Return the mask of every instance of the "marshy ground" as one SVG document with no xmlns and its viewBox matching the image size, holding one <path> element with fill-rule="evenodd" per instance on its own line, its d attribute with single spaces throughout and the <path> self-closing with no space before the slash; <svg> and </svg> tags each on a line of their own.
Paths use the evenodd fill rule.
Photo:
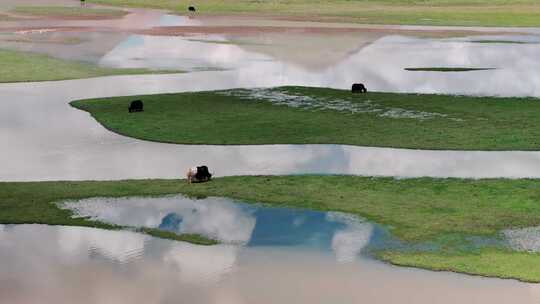
<svg viewBox="0 0 540 304">
<path fill-rule="evenodd" d="M 74 107 L 87 111 L 109 130 L 140 139 L 181 144 L 231 144 L 235 145 L 272 144 L 341 144 L 365 146 L 445 150 L 538 150 L 540 146 L 536 129 L 540 104 L 537 98 L 508 98 L 423 94 L 410 94 L 371 92 L 364 94 L 354 94 L 347 90 L 301 87 L 282 87 L 267 89 L 239 89 L 220 91 L 122 97 L 77 101 L 71 103 Z M 125 110 L 133 99 L 142 99 L 145 104 L 145 111 L 134 115 Z"/>
<path fill-rule="evenodd" d="M 533 302 L 538 300 L 536 284 L 396 267 L 389 264 L 535 282 L 540 282 L 538 184 L 540 157 L 537 138 L 538 55 L 539 31 L 535 28 L 422 27 L 409 25 L 538 26 L 536 1 L 476 1 L 466 5 L 452 1 L 380 1 L 367 3 L 346 1 L 228 2 L 202 1 L 195 16 L 183 16 L 187 2 L 95 0 L 80 8 L 78 1 L 49 0 L 37 5 L 29 0 L 0 2 L 1 83 L 69 79 L 78 80 L 1 84 L 0 137 L 5 138 L 0 154 L 0 262 L 0 280 L 18 288 L 0 288 L 0 299 L 13 303 L 89 301 L 124 299 L 131 294 L 133 304 L 188 299 L 195 303 L 213 303 L 216 298 L 237 302 L 330 302 L 340 298 L 353 302 L 388 303 L 410 299 L 415 303 L 476 301 L 480 303 Z M 326 252 L 314 249 L 319 232 L 283 247 L 263 245 L 252 248 L 244 244 L 271 235 L 286 243 L 275 230 L 265 230 L 254 206 L 264 206 L 281 211 L 300 210 L 298 216 L 275 226 L 301 230 L 310 221 L 303 213 L 316 213 L 324 228 Z M 155 213 L 136 223 L 108 221 L 81 211 L 84 206 L 93 210 L 90 201 L 122 200 L 127 211 L 133 200 L 154 202 L 164 195 L 180 194 L 190 197 L 190 202 L 170 201 L 174 214 Z M 226 230 L 240 244 L 200 232 L 243 222 L 225 212 L 211 212 L 221 200 L 245 205 L 252 233 L 236 229 Z M 368 258 L 358 253 L 365 243 L 376 242 L 379 232 L 350 219 L 369 220 L 406 246 L 373 249 Z M 190 165 L 207 163 L 218 177 L 208 184 L 189 185 L 179 179 Z M 127 105 L 134 98 L 144 99 L 145 112 L 128 114 Z M 366 82 L 370 94 L 352 94 L 347 90 L 353 82 Z M 335 211 L 345 215 L 348 224 L 335 229 Z M 209 221 L 196 221 L 198 212 L 216 215 Z M 167 220 L 177 228 L 161 230 L 155 224 Z M 193 230 L 178 229 L 184 221 L 197 225 Z M 392 283 L 392 293 L 373 292 Z M 72 210 L 61 207 L 67 199 Z"/>
<path fill-rule="evenodd" d="M 315 210 L 344 212 L 360 216 L 387 227 L 392 235 L 402 241 L 412 244 L 430 244 L 419 249 L 400 250 L 384 249 L 375 252 L 376 256 L 395 264 L 497 277 L 512 278 L 534 282 L 540 281 L 540 275 L 537 271 L 539 257 L 537 251 L 524 248 L 518 250 L 488 242 L 482 244 L 482 238 L 500 238 L 505 229 L 516 229 L 539 226 L 540 222 L 537 200 L 538 180 L 516 180 L 494 179 L 475 180 L 457 179 L 405 179 L 341 176 L 314 176 L 251 176 L 219 178 L 210 183 L 191 185 L 179 180 L 143 180 L 96 182 L 0 183 L 2 213 L 0 219 L 2 223 L 69 225 L 109 228 L 116 226 L 83 218 L 72 218 L 70 210 L 60 208 L 56 203 L 70 199 L 76 207 L 76 200 L 92 197 L 153 196 L 181 193 L 191 197 L 228 197 L 246 202 L 264 203 L 273 206 L 303 208 Z M 205 237 L 180 237 L 176 239 L 206 244 Z M 158 229 L 143 230 L 159 237 L 169 238 L 174 234 L 160 233 Z M 476 236 L 481 241 L 473 241 Z"/>
</svg>

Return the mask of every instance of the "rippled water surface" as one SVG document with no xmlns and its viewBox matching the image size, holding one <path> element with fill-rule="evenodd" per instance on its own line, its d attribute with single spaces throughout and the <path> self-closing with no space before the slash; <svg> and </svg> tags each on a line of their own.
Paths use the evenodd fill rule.
<svg viewBox="0 0 540 304">
<path fill-rule="evenodd" d="M 536 285 L 507 280 L 487 279 L 456 274 L 432 272 L 390 266 L 360 257 L 342 262 L 339 257 L 324 251 L 305 250 L 283 246 L 245 246 L 236 245 L 198 246 L 185 243 L 158 239 L 128 231 L 109 231 L 88 228 L 32 225 L 0 225 L 0 297 L 2 302 L 15 304 L 38 303 L 172 303 L 182 302 L 197 303 L 330 303 L 339 299 L 340 303 L 471 303 L 535 303 L 540 291 Z"/>
</svg>

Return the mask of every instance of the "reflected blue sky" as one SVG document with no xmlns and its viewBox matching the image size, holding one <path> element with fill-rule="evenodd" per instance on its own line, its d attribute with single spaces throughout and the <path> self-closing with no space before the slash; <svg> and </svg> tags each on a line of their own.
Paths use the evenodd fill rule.
<svg viewBox="0 0 540 304">
<path fill-rule="evenodd" d="M 359 253 L 373 242 L 381 246 L 385 241 L 390 242 L 389 236 L 379 227 L 354 216 L 333 212 L 326 212 L 248 204 L 224 198 L 190 199 L 181 195 L 160 197 L 92 198 L 79 201 L 61 203 L 60 206 L 74 211 L 75 216 L 86 217 L 113 224 L 141 227 L 157 228 L 176 233 L 197 233 L 231 244 L 238 244 L 250 247 L 271 246 L 276 247 L 296 247 L 334 252 L 338 260 L 349 261 L 356 259 Z"/>
</svg>

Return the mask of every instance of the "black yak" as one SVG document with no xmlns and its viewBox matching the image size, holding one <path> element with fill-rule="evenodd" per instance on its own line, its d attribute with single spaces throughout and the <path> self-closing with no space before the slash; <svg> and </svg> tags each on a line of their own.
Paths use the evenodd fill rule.
<svg viewBox="0 0 540 304">
<path fill-rule="evenodd" d="M 129 112 L 142 112 L 143 110 L 143 104 L 141 100 L 136 100 L 132 101 L 128 109 Z"/>
<path fill-rule="evenodd" d="M 361 83 L 354 83 L 351 90 L 353 93 L 361 92 L 359 93 L 366 93 L 367 91 L 366 87 Z"/>
<path fill-rule="evenodd" d="M 196 8 L 193 6 L 189 6 L 188 9 L 189 12 L 196 12 Z"/>
</svg>

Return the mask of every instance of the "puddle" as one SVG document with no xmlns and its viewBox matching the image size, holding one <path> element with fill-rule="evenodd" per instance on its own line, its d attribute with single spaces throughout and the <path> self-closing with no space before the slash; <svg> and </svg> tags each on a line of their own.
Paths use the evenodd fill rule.
<svg viewBox="0 0 540 304">
<path fill-rule="evenodd" d="M 198 26 L 202 25 L 202 22 L 195 18 L 189 16 L 185 16 L 168 14 L 163 14 L 159 19 L 157 26 L 167 27 L 168 26 Z"/>
<path fill-rule="evenodd" d="M 298 247 L 333 252 L 339 261 L 352 261 L 362 252 L 372 249 L 378 249 L 389 246 L 399 246 L 398 242 L 392 239 L 381 227 L 354 216 L 335 212 L 324 212 L 300 209 L 270 207 L 257 204 L 248 204 L 224 198 L 191 199 L 180 195 L 159 197 L 95 198 L 61 203 L 60 207 L 72 210 L 77 217 L 86 217 L 108 223 L 134 227 L 156 228 L 180 234 L 185 233 L 193 233 L 200 234 L 227 244 L 237 244 L 249 247 L 272 246 Z"/>
<path fill-rule="evenodd" d="M 331 99 L 320 97 L 315 97 L 304 95 L 296 95 L 283 89 L 255 88 L 257 89 L 243 89 L 221 92 L 217 93 L 226 96 L 231 96 L 238 97 L 245 100 L 267 101 L 275 105 L 284 105 L 289 107 L 298 108 L 315 111 L 320 110 L 332 110 L 351 114 L 364 113 L 376 113 L 379 117 L 400 118 L 406 118 L 423 120 L 438 117 L 445 117 L 449 116 L 445 114 L 408 110 L 399 108 L 385 107 L 370 100 L 360 100 L 357 97 L 353 103 L 352 99 Z"/>
<path fill-rule="evenodd" d="M 513 229 L 503 230 L 502 234 L 507 242 L 511 249 L 519 251 L 533 252 L 536 253 L 540 252 L 540 227 L 530 227 L 526 228 L 518 229 Z"/>
</svg>

